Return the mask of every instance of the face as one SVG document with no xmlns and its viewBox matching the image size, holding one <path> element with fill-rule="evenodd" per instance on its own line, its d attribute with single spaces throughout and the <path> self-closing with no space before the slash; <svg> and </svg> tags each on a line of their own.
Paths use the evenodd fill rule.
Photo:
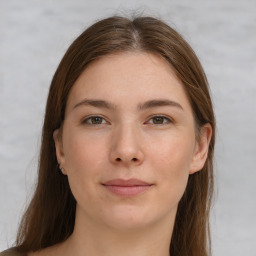
<svg viewBox="0 0 256 256">
<path fill-rule="evenodd" d="M 203 167 L 206 158 L 210 134 L 209 126 L 202 135 L 200 141 L 195 141 L 195 125 L 191 107 L 184 91 L 182 84 L 177 78 L 170 65 L 158 56 L 147 53 L 123 53 L 114 55 L 108 55 L 94 62 L 85 69 L 72 88 L 69 95 L 66 108 L 65 119 L 61 132 L 56 129 L 54 136 L 58 161 L 65 170 L 64 174 L 67 175 L 72 192 L 77 201 L 77 213 L 89 222 L 98 224 L 117 229 L 123 229 L 144 227 L 157 223 L 171 221 L 175 216 L 178 203 L 184 193 L 189 175 L 199 170 Z"/>
</svg>

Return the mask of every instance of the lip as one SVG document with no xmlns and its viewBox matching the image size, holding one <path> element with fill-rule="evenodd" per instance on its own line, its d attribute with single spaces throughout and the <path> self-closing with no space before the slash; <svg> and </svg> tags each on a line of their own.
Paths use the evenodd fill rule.
<svg viewBox="0 0 256 256">
<path fill-rule="evenodd" d="M 116 195 L 124 197 L 128 197 L 135 196 L 139 194 L 143 193 L 150 189 L 150 187 L 154 184 L 151 184 L 147 182 L 136 179 L 130 179 L 126 180 L 122 179 L 115 179 L 102 183 L 102 185 L 108 190 Z"/>
<path fill-rule="evenodd" d="M 114 179 L 103 183 L 103 185 L 110 186 L 127 186 L 125 187 L 134 186 L 144 186 L 151 185 L 151 184 L 144 181 L 142 181 L 138 179 L 130 179 L 126 180 L 122 179 Z"/>
</svg>

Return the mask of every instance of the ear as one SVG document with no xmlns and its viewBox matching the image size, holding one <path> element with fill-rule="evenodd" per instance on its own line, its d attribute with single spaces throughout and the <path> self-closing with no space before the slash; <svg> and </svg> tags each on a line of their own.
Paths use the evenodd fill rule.
<svg viewBox="0 0 256 256">
<path fill-rule="evenodd" d="M 53 138 L 55 143 L 56 154 L 57 160 L 60 166 L 60 168 L 64 168 L 63 174 L 66 174 L 65 167 L 64 169 L 65 162 L 65 158 L 63 150 L 63 144 L 61 138 L 61 133 L 60 129 L 56 129 L 53 134 Z"/>
<path fill-rule="evenodd" d="M 196 142 L 194 153 L 190 166 L 190 169 L 189 174 L 192 174 L 196 172 L 201 170 L 204 166 L 205 162 L 207 158 L 209 146 L 211 140 L 212 134 L 212 128 L 210 124 L 208 123 L 207 122 L 200 130 L 200 136 Z"/>
</svg>

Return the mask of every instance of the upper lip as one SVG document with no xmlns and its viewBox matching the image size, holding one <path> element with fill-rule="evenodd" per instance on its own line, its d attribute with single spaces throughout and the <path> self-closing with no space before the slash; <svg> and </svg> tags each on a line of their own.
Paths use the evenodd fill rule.
<svg viewBox="0 0 256 256">
<path fill-rule="evenodd" d="M 133 186 L 146 186 L 153 185 L 147 182 L 143 181 L 142 181 L 138 179 L 130 179 L 126 180 L 122 179 L 113 179 L 103 183 L 103 185 L 110 186 L 128 186 L 126 187 Z"/>
</svg>

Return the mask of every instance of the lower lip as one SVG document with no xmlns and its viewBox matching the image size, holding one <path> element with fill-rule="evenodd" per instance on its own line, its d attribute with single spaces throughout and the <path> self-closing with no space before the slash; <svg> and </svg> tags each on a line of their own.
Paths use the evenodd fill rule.
<svg viewBox="0 0 256 256">
<path fill-rule="evenodd" d="M 135 186 L 118 186 L 108 185 L 104 185 L 108 190 L 115 194 L 119 196 L 128 197 L 135 196 L 139 194 L 143 193 L 148 190 L 151 186 L 152 185 Z"/>
</svg>

